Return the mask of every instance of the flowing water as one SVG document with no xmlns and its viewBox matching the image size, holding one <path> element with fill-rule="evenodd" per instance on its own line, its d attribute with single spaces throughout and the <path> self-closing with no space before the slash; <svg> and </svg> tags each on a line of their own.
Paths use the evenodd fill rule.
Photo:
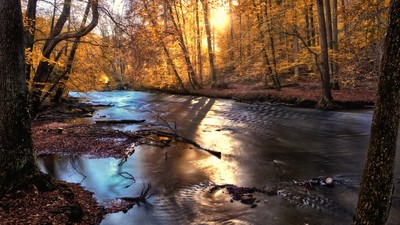
<svg viewBox="0 0 400 225">
<path fill-rule="evenodd" d="M 306 224 L 350 224 L 366 155 L 372 116 L 372 110 L 330 112 L 312 109 L 304 109 L 264 103 L 260 104 L 250 104 L 212 98 L 136 92 L 94 92 L 84 95 L 89 102 L 97 104 L 112 104 L 114 106 L 98 110 L 91 119 L 75 121 L 91 123 L 95 119 L 145 119 L 149 122 L 154 122 L 159 115 L 175 127 L 182 136 L 196 141 L 203 147 L 222 152 L 221 159 L 187 145 L 178 143 L 164 148 L 145 146 L 138 147 L 135 153 L 122 166 L 118 166 L 119 160 L 111 158 L 101 159 L 92 159 L 88 157 L 53 155 L 41 157 L 39 161 L 42 170 L 60 179 L 72 182 L 79 182 L 87 189 L 94 192 L 99 202 L 105 204 L 114 198 L 138 196 L 146 183 L 152 183 L 151 196 L 147 202 L 136 205 L 126 213 L 121 212 L 107 215 L 101 225 L 124 224 L 275 224 L 279 225 Z M 210 193 L 210 188 L 217 184 L 233 184 L 246 187 L 276 187 L 279 191 L 276 197 L 258 193 L 254 194 L 258 201 L 255 208 L 231 199 L 224 189 Z M 397 166 L 395 174 L 395 191 L 389 221 L 391 225 L 397 224 L 400 219 L 400 174 Z M 321 178 L 332 177 L 336 182 L 333 188 L 321 187 L 308 191 L 294 184 L 294 181 L 305 181 L 316 177 Z M 136 130 L 139 125 L 116 125 L 114 129 L 127 130 Z M 400 163 L 399 154 L 397 154 L 397 165 Z M 72 96 L 78 97 L 79 93 L 71 93 Z"/>
</svg>

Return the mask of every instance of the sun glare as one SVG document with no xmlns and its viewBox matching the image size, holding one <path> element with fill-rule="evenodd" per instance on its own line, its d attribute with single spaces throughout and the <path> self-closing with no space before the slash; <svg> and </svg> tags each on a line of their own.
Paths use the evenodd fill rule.
<svg viewBox="0 0 400 225">
<path fill-rule="evenodd" d="M 225 6 L 221 6 L 216 8 L 211 12 L 211 21 L 210 19 L 211 26 L 216 27 L 214 28 L 218 31 L 219 30 L 225 29 L 229 21 L 228 11 Z"/>
</svg>

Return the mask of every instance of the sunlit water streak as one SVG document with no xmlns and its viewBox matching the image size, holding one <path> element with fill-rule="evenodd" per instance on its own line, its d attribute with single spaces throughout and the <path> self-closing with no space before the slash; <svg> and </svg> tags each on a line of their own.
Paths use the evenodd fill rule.
<svg viewBox="0 0 400 225">
<path fill-rule="evenodd" d="M 137 92 L 93 92 L 85 95 L 90 102 L 100 104 L 113 104 L 113 107 L 99 109 L 94 115 L 94 119 L 145 119 L 149 122 L 156 122 L 156 114 L 166 119 L 172 127 L 176 126 L 180 134 L 196 141 L 206 148 L 222 152 L 221 160 L 185 144 L 174 144 L 163 149 L 145 146 L 139 147 L 124 165 L 118 166 L 119 160 L 110 158 L 104 159 L 92 159 L 88 157 L 58 156 L 46 156 L 39 160 L 41 169 L 58 178 L 73 182 L 80 182 L 87 189 L 93 191 L 99 202 L 106 202 L 112 198 L 138 196 L 144 184 L 151 182 L 153 195 L 146 204 L 137 205 L 126 213 L 108 214 L 101 224 L 300 224 L 350 224 L 352 212 L 357 196 L 357 191 L 367 149 L 372 111 L 329 112 L 311 109 L 304 109 L 268 104 L 248 104 L 202 97 L 183 96 Z M 223 189 L 210 194 L 209 189 L 216 184 L 232 184 L 251 187 L 276 186 L 281 190 L 280 195 L 271 197 L 261 194 L 255 194 L 258 200 L 256 209 L 237 202 L 230 203 L 230 198 Z M 293 180 L 307 180 L 315 177 L 332 177 L 341 182 L 331 189 L 323 188 L 309 194 L 305 194 L 293 185 Z M 400 195 L 396 188 L 389 224 L 395 224 L 399 221 Z M 127 130 L 136 130 L 139 125 L 120 125 L 113 128 Z M 121 173 L 130 174 L 135 180 L 120 176 Z M 396 186 L 400 185 L 398 168 L 396 174 Z M 72 93 L 74 97 L 79 93 Z"/>
</svg>

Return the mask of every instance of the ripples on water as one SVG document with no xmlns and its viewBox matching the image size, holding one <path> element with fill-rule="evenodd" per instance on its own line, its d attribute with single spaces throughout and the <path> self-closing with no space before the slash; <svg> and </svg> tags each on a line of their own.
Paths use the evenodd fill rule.
<svg viewBox="0 0 400 225">
<path fill-rule="evenodd" d="M 311 109 L 304 109 L 268 104 L 249 104 L 199 97 L 183 96 L 137 92 L 96 92 L 85 95 L 89 101 L 100 104 L 112 103 L 114 107 L 101 109 L 95 113 L 94 118 L 103 117 L 110 119 L 145 119 L 149 122 L 156 121 L 156 115 L 163 117 L 184 136 L 200 143 L 203 147 L 222 152 L 222 160 L 182 144 L 176 144 L 163 149 L 141 146 L 122 167 L 118 167 L 118 159 L 91 159 L 74 157 L 75 166 L 70 166 L 71 156 L 44 156 L 40 161 L 42 169 L 56 177 L 69 181 L 81 182 L 84 187 L 93 191 L 100 202 L 119 197 L 133 197 L 139 194 L 143 184 L 152 182 L 154 196 L 149 199 L 148 203 L 137 205 L 126 213 L 108 214 L 101 224 L 278 224 L 350 224 L 367 147 L 372 111 L 329 112 Z M 237 202 L 232 202 L 223 189 L 210 194 L 209 189 L 216 184 L 232 184 L 249 187 L 279 187 L 280 194 L 272 197 L 261 194 L 255 194 L 258 200 L 256 209 Z M 331 177 L 340 182 L 333 189 L 319 188 L 308 193 L 293 184 L 293 180 L 308 180 L 316 177 Z M 396 191 L 389 224 L 395 224 L 399 219 L 399 191 Z M 118 175 L 122 172 L 127 172 L 135 178 L 136 184 Z M 123 130 L 138 129 L 138 125 L 132 126 L 125 125 L 114 127 Z M 398 187 L 400 174 L 396 172 L 396 182 Z M 82 173 L 88 177 L 83 181 Z M 78 96 L 77 92 L 71 95 Z"/>
</svg>

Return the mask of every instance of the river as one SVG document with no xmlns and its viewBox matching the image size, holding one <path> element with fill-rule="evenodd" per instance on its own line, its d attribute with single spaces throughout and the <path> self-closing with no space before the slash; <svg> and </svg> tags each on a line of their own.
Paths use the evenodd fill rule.
<svg viewBox="0 0 400 225">
<path fill-rule="evenodd" d="M 139 146 L 133 155 L 122 166 L 118 166 L 119 160 L 111 158 L 94 159 L 89 156 L 85 157 L 54 155 L 39 158 L 39 164 L 42 170 L 57 178 L 71 182 L 80 182 L 83 187 L 93 192 L 98 201 L 103 204 L 115 198 L 138 196 L 144 185 L 148 183 L 152 185 L 151 196 L 146 203 L 136 205 L 126 213 L 121 212 L 107 215 L 101 225 L 126 224 L 270 224 L 275 225 L 310 224 L 350 224 L 357 197 L 359 185 L 367 150 L 372 114 L 372 110 L 340 111 L 333 112 L 262 103 L 251 104 L 212 98 L 128 91 L 116 92 L 69 93 L 74 97 L 85 97 L 85 101 L 97 104 L 110 104 L 114 106 L 101 109 L 95 112 L 93 118 L 82 119 L 75 122 L 90 123 L 97 119 L 145 119 L 149 122 L 156 122 L 157 115 L 168 121 L 171 127 L 176 127 L 180 135 L 196 141 L 203 147 L 222 152 L 221 159 L 185 144 L 175 143 L 168 147 L 162 148 L 147 146 Z M 210 194 L 210 188 L 217 184 L 233 184 L 246 187 L 277 187 L 280 193 L 274 197 L 258 193 L 254 194 L 257 199 L 256 206 L 251 207 L 236 201 L 230 201 L 231 197 L 222 189 Z M 400 176 L 399 169 L 400 157 L 397 153 L 396 163 L 395 182 L 396 188 L 388 224 L 393 225 L 400 221 Z M 324 179 L 328 177 L 335 179 L 335 186 L 331 188 L 321 186 L 308 192 L 293 183 L 297 181 L 305 181 L 315 178 Z M 140 125 L 114 125 L 115 130 L 136 130 Z"/>
</svg>

